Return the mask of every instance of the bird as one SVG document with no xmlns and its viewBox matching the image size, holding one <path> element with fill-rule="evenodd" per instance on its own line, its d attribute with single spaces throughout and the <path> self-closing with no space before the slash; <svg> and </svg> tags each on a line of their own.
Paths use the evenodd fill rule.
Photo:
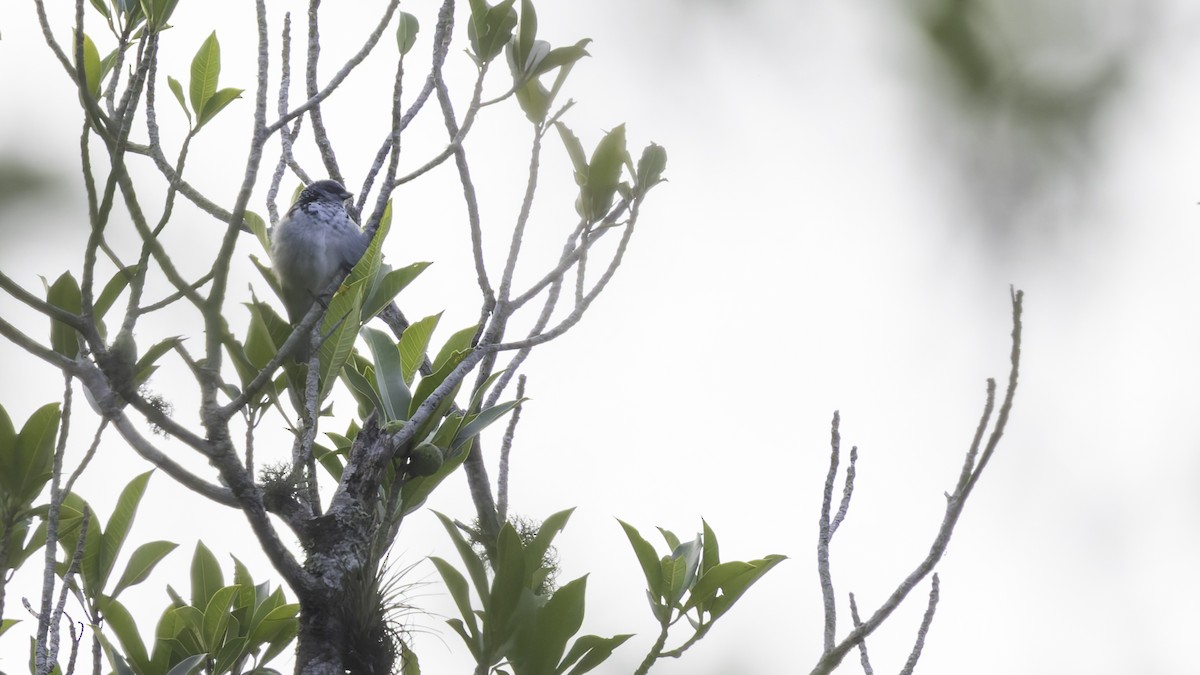
<svg viewBox="0 0 1200 675">
<path fill-rule="evenodd" d="M 272 232 L 270 256 L 290 323 L 294 326 L 299 323 L 341 270 L 349 270 L 364 254 L 371 240 L 358 226 L 347 211 L 345 201 L 354 196 L 335 180 L 318 180 L 306 186 Z M 308 360 L 308 340 L 296 352 L 297 361 Z"/>
</svg>

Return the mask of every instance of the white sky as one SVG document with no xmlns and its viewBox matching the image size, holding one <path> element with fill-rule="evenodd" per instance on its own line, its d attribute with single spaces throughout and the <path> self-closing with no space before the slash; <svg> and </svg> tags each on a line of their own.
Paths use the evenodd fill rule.
<svg viewBox="0 0 1200 675">
<path fill-rule="evenodd" d="M 737 12 L 723 3 L 620 1 L 539 5 L 542 36 L 559 45 L 594 37 L 566 92 L 579 101 L 566 120 L 590 148 L 614 124 L 626 122 L 632 149 L 655 140 L 669 151 L 668 182 L 652 193 L 621 273 L 578 328 L 534 354 L 525 369 L 531 385 L 513 459 L 512 508 L 533 518 L 579 507 L 559 542 L 564 581 L 589 572 L 587 633 L 638 632 L 598 673 L 631 673 L 654 638 L 639 569 L 614 517 L 630 521 L 649 538 L 657 524 L 687 535 L 709 519 L 729 560 L 788 554 L 681 662 L 661 662 L 652 673 L 804 673 L 819 656 L 822 618 L 815 569 L 816 526 L 832 410 L 841 409 L 843 443 L 860 447 L 859 480 L 849 517 L 833 543 L 833 563 L 845 635 L 850 590 L 868 614 L 927 551 L 982 406 L 985 377 L 1008 375 L 1008 284 L 1026 290 L 1024 369 L 1009 431 L 963 518 L 941 570 L 942 597 L 919 673 L 1194 673 L 1195 602 L 1200 596 L 1200 455 L 1197 451 L 1197 226 L 1194 20 L 1163 2 L 1155 35 L 1102 124 L 1086 193 L 1002 252 L 988 239 L 949 150 L 965 132 L 918 81 L 912 45 L 892 10 L 863 4 L 760 2 Z M 77 172 L 79 123 L 75 95 L 41 40 L 30 3 L 11 11 L 0 46 L 0 150 L 68 180 L 52 200 L 0 209 L 0 266 L 33 291 L 68 267 L 78 272 L 85 225 Z M 477 316 L 463 211 L 449 165 L 397 196 L 397 222 L 385 252 L 393 263 L 436 262 L 400 300 L 413 319 L 445 309 L 442 338 Z M 147 582 L 123 595 L 150 631 L 166 601 L 165 583 L 182 589 L 195 540 L 201 537 L 221 558 L 236 553 L 261 580 L 272 575 L 239 514 L 206 503 L 158 475 L 153 480 L 129 543 L 165 538 L 181 545 Z M 517 112 L 487 111 L 469 144 L 489 241 L 502 249 L 516 208 L 528 134 Z M 249 3 L 183 3 L 163 51 L 163 72 L 182 79 L 199 42 L 215 27 L 223 45 L 222 85 L 252 89 Z M 326 115 L 344 170 L 358 183 L 382 136 L 393 42 L 388 38 Z M 231 201 L 239 178 L 251 99 L 232 104 L 192 148 L 189 178 L 219 200 Z M 565 158 L 552 137 L 523 280 L 533 279 L 572 221 L 571 181 Z M 17 422 L 59 395 L 58 375 L 2 342 L 0 400 Z M 148 467 L 112 437 L 79 488 L 106 520 L 121 485 Z M 924 607 L 925 586 L 869 644 L 877 671 L 899 670 Z M 168 232 L 182 267 L 207 270 L 216 222 L 192 208 L 180 208 Z M 374 17 L 328 4 L 323 75 L 353 48 Z M 444 637 L 416 637 L 425 673 L 466 672 L 467 652 L 435 616 L 420 622 Z M 396 553 L 403 564 L 431 553 L 457 559 L 435 519 L 425 511 L 407 521 Z M 405 136 L 406 166 L 416 166 L 445 143 L 439 120 L 432 117 Z M 24 671 L 29 620 L 0 639 L 0 671 Z M 429 506 L 465 520 L 473 514 L 461 476 L 431 498 Z M 248 236 L 237 252 L 235 289 L 269 294 L 246 257 L 261 252 Z M 9 585 L 8 616 L 37 591 L 32 563 Z M 169 316 L 139 326 L 139 345 L 179 332 L 200 339 Z M 196 408 L 166 372 L 154 381 L 187 422 Z M 405 3 L 424 26 L 414 55 L 429 48 L 435 2 Z M 45 322 L 0 297 L 0 312 L 40 337 Z M 159 114 L 176 144 L 182 116 L 163 88 Z M 434 583 L 419 601 L 450 617 L 454 608 Z M 453 70 L 469 74 L 461 11 Z M 80 421 L 71 436 L 76 458 L 93 432 Z M 415 575 L 436 580 L 426 562 Z"/>
</svg>

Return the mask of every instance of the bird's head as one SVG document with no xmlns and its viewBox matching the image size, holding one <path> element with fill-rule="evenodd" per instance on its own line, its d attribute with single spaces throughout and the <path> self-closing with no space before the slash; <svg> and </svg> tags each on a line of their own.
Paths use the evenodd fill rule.
<svg viewBox="0 0 1200 675">
<path fill-rule="evenodd" d="M 354 195 L 345 189 L 341 184 L 333 180 L 320 180 L 312 183 L 303 190 L 297 200 L 297 204 L 311 203 L 317 201 L 326 201 L 340 204 Z"/>
</svg>

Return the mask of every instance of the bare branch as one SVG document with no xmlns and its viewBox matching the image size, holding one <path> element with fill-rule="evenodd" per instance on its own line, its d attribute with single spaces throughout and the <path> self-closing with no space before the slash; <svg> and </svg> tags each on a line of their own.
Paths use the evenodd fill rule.
<svg viewBox="0 0 1200 675">
<path fill-rule="evenodd" d="M 900 672 L 900 675 L 911 675 L 918 661 L 924 646 L 925 640 L 934 617 L 939 596 L 939 577 L 935 572 L 932 576 L 932 581 L 928 605 L 922 620 L 913 649 L 904 667 Z"/>
<path fill-rule="evenodd" d="M 869 659 L 868 652 L 865 639 L 858 644 L 860 655 L 860 661 L 865 675 L 875 675 Z M 852 620 L 856 629 L 862 625 L 857 606 L 854 594 L 850 592 L 849 598 Z"/>
<path fill-rule="evenodd" d="M 852 632 L 832 649 L 827 648 L 812 671 L 813 675 L 830 673 L 839 665 L 848 651 L 856 646 L 888 618 L 925 576 L 929 575 L 944 554 L 973 487 L 978 480 L 980 473 L 997 446 L 1008 421 L 1015 394 L 1019 373 L 1023 296 L 1023 292 L 1015 290 L 1012 294 L 1012 336 L 1011 365 L 1006 394 L 984 452 L 974 471 L 966 471 L 966 478 L 961 477 L 954 494 L 948 496 L 946 514 L 928 554 L 900 584 L 870 618 Z M 980 440 L 990 420 L 994 402 L 995 380 L 989 380 L 986 404 L 981 418 L 980 427 L 967 453 L 967 467 L 971 465 L 971 459 L 978 450 Z"/>
<path fill-rule="evenodd" d="M 502 522 L 507 521 L 508 495 L 509 459 L 512 445 L 523 404 L 518 403 L 513 411 L 502 440 L 500 455 L 499 474 L 497 484 L 497 509 L 498 519 Z M 522 375 L 518 378 L 517 393 L 517 400 L 523 399 L 526 385 L 526 377 Z"/>
<path fill-rule="evenodd" d="M 835 410 L 831 426 L 831 443 L 830 464 L 825 483 L 819 520 L 817 554 L 818 570 L 824 610 L 824 651 L 829 653 L 834 647 L 836 631 L 836 605 L 829 558 L 829 546 L 833 534 L 830 522 L 832 506 L 833 492 L 840 456 L 840 413 Z"/>
<path fill-rule="evenodd" d="M 380 22 L 368 37 L 362 48 L 354 55 L 346 63 L 324 87 L 305 102 L 265 128 L 266 135 L 273 134 L 293 119 L 312 109 L 329 96 L 366 57 L 374 47 L 390 21 L 391 17 L 398 5 L 399 0 L 391 0 Z"/>
<path fill-rule="evenodd" d="M 854 481 L 856 474 L 857 446 L 852 446 L 850 457 L 850 462 L 845 477 L 845 483 L 842 498 L 837 512 L 830 526 L 829 534 L 831 539 L 845 517 L 847 513 L 854 486 Z"/>
</svg>

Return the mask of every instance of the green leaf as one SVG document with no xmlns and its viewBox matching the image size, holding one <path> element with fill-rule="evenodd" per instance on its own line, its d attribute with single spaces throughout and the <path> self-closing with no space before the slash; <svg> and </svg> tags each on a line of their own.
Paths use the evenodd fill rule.
<svg viewBox="0 0 1200 675">
<path fill-rule="evenodd" d="M 90 0 L 91 5 L 98 11 L 107 19 L 111 17 L 108 8 L 102 0 Z"/>
<path fill-rule="evenodd" d="M 115 635 L 120 644 L 125 655 L 139 671 L 144 672 L 149 665 L 149 659 L 144 642 L 141 637 L 134 619 L 125 607 L 117 599 L 102 596 L 99 600 L 99 607 L 103 615 L 105 629 Z"/>
<path fill-rule="evenodd" d="M 182 660 L 169 670 L 166 675 L 191 675 L 197 672 L 203 672 L 203 668 L 208 657 L 208 653 L 200 653 L 188 657 Z"/>
<path fill-rule="evenodd" d="M 536 536 L 525 547 L 527 569 L 531 571 L 541 566 L 542 560 L 557 534 L 563 530 L 575 509 L 574 507 L 554 513 L 545 519 L 541 525 Z M 527 584 L 532 588 L 534 584 Z"/>
<path fill-rule="evenodd" d="M 476 62 L 480 64 L 490 61 L 503 50 L 508 41 L 512 38 L 513 31 L 517 23 L 517 14 L 513 7 L 515 0 L 505 0 L 491 8 L 482 0 L 471 0 L 471 18 L 468 25 L 468 35 Z"/>
<path fill-rule="evenodd" d="M 503 523 L 497 536 L 496 552 L 493 562 L 495 572 L 485 608 L 487 619 L 484 627 L 485 645 L 502 645 L 510 639 L 512 630 L 511 619 L 516 611 L 523 590 L 526 576 L 524 550 L 520 537 L 510 523 Z"/>
<path fill-rule="evenodd" d="M 69 272 L 64 272 L 54 283 L 47 288 L 46 298 L 48 303 L 67 312 L 78 315 L 82 312 L 82 300 L 81 293 L 78 283 Z M 58 353 L 73 360 L 78 354 L 79 350 L 78 334 L 75 329 L 64 323 L 51 319 L 51 347 Z"/>
<path fill-rule="evenodd" d="M 432 363 L 432 367 L 435 372 L 440 370 L 448 363 L 452 361 L 461 361 L 461 356 L 473 348 L 474 337 L 478 329 L 478 325 L 473 325 L 457 332 L 448 339 Z"/>
<path fill-rule="evenodd" d="M 102 80 L 102 66 L 97 47 L 86 33 L 83 38 L 83 52 L 84 66 L 82 70 L 86 79 L 87 91 L 93 99 L 99 98 Z"/>
<path fill-rule="evenodd" d="M 98 319 L 103 317 L 119 297 L 135 276 L 137 271 L 137 265 L 130 265 L 116 271 L 93 303 L 93 315 Z"/>
<path fill-rule="evenodd" d="M 466 567 L 477 594 L 482 601 L 486 602 L 489 596 L 488 584 L 483 564 L 470 545 L 463 537 L 462 533 L 448 517 L 438 512 L 433 512 L 439 519 L 450 536 Z"/>
<path fill-rule="evenodd" d="M 4 619 L 0 621 L 0 637 L 10 628 L 20 622 L 20 620 L 12 619 Z"/>
<path fill-rule="evenodd" d="M 720 563 L 705 571 L 692 589 L 688 601 L 683 608 L 685 612 L 695 607 L 700 607 L 708 611 L 711 605 L 710 600 L 729 582 L 740 575 L 753 570 L 753 564 L 741 561 L 732 561 L 724 563 Z"/>
<path fill-rule="evenodd" d="M 640 534 L 636 528 L 618 519 L 637 557 L 647 582 L 647 588 L 653 600 L 660 599 L 664 594 L 663 577 L 659 559 L 652 546 Z"/>
<path fill-rule="evenodd" d="M 469 646 L 472 642 L 477 642 L 479 637 L 478 628 L 476 624 L 476 616 L 470 602 L 468 585 L 466 579 L 450 563 L 439 557 L 431 556 L 430 560 L 434 563 L 459 611 L 470 630 L 471 640 L 466 640 Z"/>
<path fill-rule="evenodd" d="M 733 577 L 721 586 L 723 593 L 718 597 L 714 598 L 711 611 L 714 620 L 724 614 L 742 595 L 752 585 L 779 563 L 786 559 L 786 556 L 778 555 L 769 555 L 763 559 L 750 561 L 751 569 Z"/>
<path fill-rule="evenodd" d="M 220 45 L 214 30 L 208 38 L 204 41 L 193 59 L 190 70 L 189 99 L 193 110 L 197 117 L 197 123 L 201 124 L 202 113 L 209 99 L 213 97 L 217 89 L 221 67 L 220 62 Z"/>
<path fill-rule="evenodd" d="M 417 262 L 402 268 L 389 271 L 385 274 L 380 276 L 378 282 L 372 288 L 367 298 L 364 302 L 362 312 L 364 321 L 376 315 L 392 302 L 396 296 L 431 264 L 427 262 Z"/>
<path fill-rule="evenodd" d="M 323 335 L 329 334 L 321 349 L 320 365 L 321 369 L 321 387 L 319 401 L 325 400 L 332 388 L 337 376 L 349 358 L 360 327 L 358 320 L 365 279 L 348 287 L 343 285 L 330 301 L 328 310 L 323 320 L 321 331 Z"/>
<path fill-rule="evenodd" d="M 592 670 L 609 658 L 614 650 L 634 635 L 632 634 L 620 634 L 607 639 L 592 635 L 583 636 L 575 641 L 571 649 L 558 668 L 557 672 L 561 673 L 572 664 L 578 661 L 577 665 L 569 671 L 568 675 L 581 675 Z"/>
<path fill-rule="evenodd" d="M 475 437 L 486 428 L 528 399 L 520 399 L 498 404 L 486 409 L 475 415 L 458 431 L 451 445 L 452 449 L 457 449 Z"/>
<path fill-rule="evenodd" d="M 537 620 L 538 634 L 536 641 L 535 661 L 542 672 L 554 672 L 563 656 L 568 642 L 580 629 L 585 614 L 586 575 L 569 582 L 558 589 L 540 610 Z"/>
<path fill-rule="evenodd" d="M 409 13 L 401 11 L 398 18 L 397 39 L 400 54 L 403 56 L 409 52 L 415 43 L 419 29 L 419 23 L 416 17 Z"/>
<path fill-rule="evenodd" d="M 535 9 L 531 0 L 523 0 L 519 20 L 519 30 L 517 37 L 510 46 L 513 48 L 517 64 L 522 66 L 526 64 L 536 39 L 537 31 L 537 18 Z"/>
<path fill-rule="evenodd" d="M 206 607 L 213 596 L 219 589 L 225 586 L 223 574 L 214 555 L 202 541 L 198 541 L 196 547 L 191 566 L 191 582 L 192 586 L 191 605 L 197 608 Z"/>
<path fill-rule="evenodd" d="M 271 243 L 267 225 L 264 219 L 258 214 L 252 211 L 246 210 L 244 216 L 244 223 L 247 229 L 254 234 L 265 251 L 269 252 L 271 247 Z"/>
<path fill-rule="evenodd" d="M 667 154 L 665 148 L 654 143 L 650 143 L 644 150 L 637 166 L 636 176 L 638 196 L 643 195 L 660 182 L 664 182 L 662 175 L 665 171 L 667 160 Z"/>
<path fill-rule="evenodd" d="M 362 333 L 374 357 L 375 376 L 381 412 L 385 417 L 385 422 L 404 419 L 411 403 L 411 393 L 404 379 L 402 364 L 397 345 L 388 334 L 373 328 L 365 328 Z"/>
<path fill-rule="evenodd" d="M 720 563 L 719 546 L 715 533 L 706 521 L 702 518 L 703 534 L 703 554 L 700 571 L 702 576 L 714 567 Z"/>
<path fill-rule="evenodd" d="M 443 314 L 439 313 L 424 318 L 410 325 L 404 332 L 399 343 L 399 349 L 402 361 L 404 379 L 407 384 L 411 385 L 420 366 L 424 360 L 431 336 Z"/>
<path fill-rule="evenodd" d="M 59 404 L 55 402 L 43 406 L 33 413 L 23 426 L 19 434 L 15 434 L 6 412 L 0 419 L 0 466 L 5 470 L 0 477 L 0 505 L 10 513 L 18 513 L 33 503 L 51 477 L 54 449 L 60 418 Z"/>
<path fill-rule="evenodd" d="M 137 548 L 131 556 L 122 575 L 112 593 L 114 598 L 125 588 L 139 584 L 149 576 L 157 564 L 179 545 L 172 542 L 162 541 L 154 541 L 143 544 Z"/>
<path fill-rule="evenodd" d="M 185 101 L 181 83 L 173 77 L 168 76 L 168 85 L 185 114 L 190 127 L 192 122 L 192 115 Z"/>
<path fill-rule="evenodd" d="M 103 536 L 99 566 L 100 576 L 97 580 L 101 589 L 105 586 L 136 514 L 137 509 L 153 471 L 148 471 L 133 478 L 126 486 L 119 497 Z"/>
<path fill-rule="evenodd" d="M 203 644 L 210 653 L 219 651 L 225 643 L 230 619 L 230 609 L 239 589 L 238 585 L 229 585 L 215 591 L 204 609 L 203 628 Z"/>
<path fill-rule="evenodd" d="M 558 131 L 575 171 L 576 184 L 582 187 L 586 185 L 589 167 L 584 149 L 578 137 L 562 122 L 555 122 L 555 126 Z"/>
<path fill-rule="evenodd" d="M 580 194 L 583 199 L 584 209 L 580 214 L 590 223 L 597 222 L 605 216 L 611 207 L 623 167 L 628 158 L 626 149 L 625 130 L 623 123 L 610 131 L 598 144 L 589 163 L 586 185 Z"/>
<path fill-rule="evenodd" d="M 223 109 L 234 100 L 240 98 L 244 90 L 232 88 L 226 88 L 215 92 L 206 102 L 202 111 L 198 114 L 195 129 L 197 131 L 216 116 Z"/>
</svg>

